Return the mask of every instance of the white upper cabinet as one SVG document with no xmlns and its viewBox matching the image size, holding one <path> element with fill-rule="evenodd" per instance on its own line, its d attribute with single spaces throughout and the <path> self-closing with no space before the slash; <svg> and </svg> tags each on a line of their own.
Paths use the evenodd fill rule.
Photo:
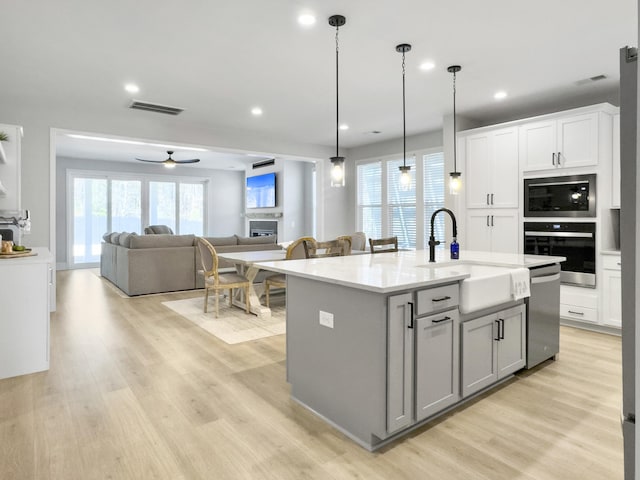
<svg viewBox="0 0 640 480">
<path fill-rule="evenodd" d="M 613 115 L 613 139 L 612 174 L 611 197 L 611 208 L 620 208 L 620 184 L 621 180 L 620 173 L 620 114 Z"/>
<path fill-rule="evenodd" d="M 466 208 L 517 208 L 519 197 L 518 131 L 516 126 L 473 134 L 465 138 L 465 156 L 467 181 L 466 194 Z"/>
<path fill-rule="evenodd" d="M 524 171 L 548 170 L 575 167 L 594 166 L 598 164 L 598 113 L 586 113 L 524 124 L 520 126 L 520 156 Z"/>
<path fill-rule="evenodd" d="M 0 142 L 2 149 L 0 152 L 0 210 L 16 210 L 20 209 L 20 186 L 21 158 L 21 136 L 22 128 L 18 126 L 12 125 L 0 124 L 0 131 L 8 135 L 8 141 Z"/>
</svg>

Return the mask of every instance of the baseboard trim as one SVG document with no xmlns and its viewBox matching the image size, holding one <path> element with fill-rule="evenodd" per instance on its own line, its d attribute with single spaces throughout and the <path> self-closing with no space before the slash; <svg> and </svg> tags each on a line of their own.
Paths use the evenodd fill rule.
<svg viewBox="0 0 640 480">
<path fill-rule="evenodd" d="M 567 326 L 589 331 L 617 336 L 621 336 L 621 329 L 619 328 L 587 323 L 561 317 L 560 321 L 560 325 Z"/>
</svg>

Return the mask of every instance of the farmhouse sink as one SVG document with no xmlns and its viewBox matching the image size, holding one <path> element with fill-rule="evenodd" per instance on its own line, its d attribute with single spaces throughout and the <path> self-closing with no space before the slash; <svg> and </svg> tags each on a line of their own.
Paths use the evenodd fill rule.
<svg viewBox="0 0 640 480">
<path fill-rule="evenodd" d="M 460 297 L 459 310 L 464 314 L 512 301 L 511 286 L 511 268 L 458 262 L 451 264 L 440 264 L 423 265 L 422 267 L 433 269 L 435 275 L 444 277 L 451 275 L 467 274 L 470 276 L 460 282 Z"/>
</svg>

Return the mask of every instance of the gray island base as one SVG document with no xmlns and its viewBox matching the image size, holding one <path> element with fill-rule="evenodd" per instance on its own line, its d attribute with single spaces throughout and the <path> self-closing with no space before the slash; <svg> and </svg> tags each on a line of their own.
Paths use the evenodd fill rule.
<svg viewBox="0 0 640 480">
<path fill-rule="evenodd" d="M 420 251 L 382 254 L 387 259 L 364 260 L 345 257 L 265 263 L 262 267 L 287 274 L 286 302 L 287 306 L 287 376 L 293 399 L 312 411 L 366 449 L 373 451 L 417 428 L 485 391 L 500 384 L 526 365 L 526 305 L 523 299 L 509 301 L 464 314 L 460 313 L 460 285 L 469 275 L 454 274 L 426 280 Z M 486 262 L 516 268 L 549 265 L 562 261 L 562 257 L 515 256 L 518 261 Z"/>
</svg>

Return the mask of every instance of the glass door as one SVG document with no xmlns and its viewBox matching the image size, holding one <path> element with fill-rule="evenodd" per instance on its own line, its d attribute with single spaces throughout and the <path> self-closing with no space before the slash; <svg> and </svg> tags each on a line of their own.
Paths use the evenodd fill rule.
<svg viewBox="0 0 640 480">
<path fill-rule="evenodd" d="M 81 178 L 75 177 L 73 181 L 73 202 L 72 239 L 71 253 L 73 264 L 95 263 L 100 261 L 102 235 L 108 231 L 107 226 L 108 201 L 107 178 Z"/>
</svg>

